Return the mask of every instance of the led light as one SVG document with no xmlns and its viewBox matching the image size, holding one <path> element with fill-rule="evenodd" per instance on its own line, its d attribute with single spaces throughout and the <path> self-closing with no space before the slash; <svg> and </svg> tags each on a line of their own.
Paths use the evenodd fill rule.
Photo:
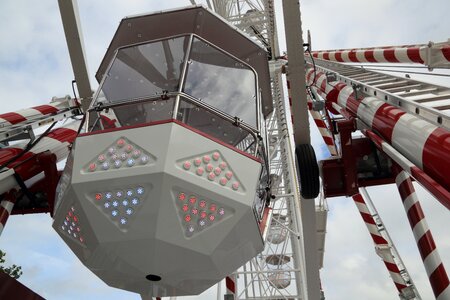
<svg viewBox="0 0 450 300">
<path fill-rule="evenodd" d="M 116 153 L 116 149 L 113 147 L 112 147 L 107 150 L 109 151 L 107 151 L 110 156 Z"/>
<path fill-rule="evenodd" d="M 66 221 L 69 221 L 70 220 L 68 216 L 66 216 Z"/>
<path fill-rule="evenodd" d="M 143 155 L 140 160 L 141 164 L 145 164 L 149 161 L 149 157 L 147 155 Z"/>
<path fill-rule="evenodd" d="M 106 159 L 105 155 L 102 154 L 98 156 L 98 161 L 101 163 L 103 163 Z"/>
<path fill-rule="evenodd" d="M 112 206 L 114 207 L 118 207 L 119 203 L 117 200 L 115 200 L 112 202 Z"/>
<path fill-rule="evenodd" d="M 224 170 L 228 167 L 227 166 L 226 162 L 221 162 L 219 165 L 219 167 L 223 170 Z"/>
<path fill-rule="evenodd" d="M 214 221 L 215 220 L 215 216 L 211 214 L 210 216 L 209 214 L 209 219 L 210 221 Z"/>
<path fill-rule="evenodd" d="M 204 220 L 199 220 L 199 222 L 198 222 L 201 227 L 202 227 L 206 225 L 206 221 Z"/>
<path fill-rule="evenodd" d="M 114 154 L 111 156 L 111 160 L 114 161 L 119 159 L 119 156 L 116 154 Z"/>
<path fill-rule="evenodd" d="M 115 160 L 114 163 L 115 168 L 120 168 L 122 164 L 123 163 L 119 160 Z"/>
<path fill-rule="evenodd" d="M 133 150 L 133 146 L 132 145 L 128 145 L 125 147 L 125 151 L 128 153 L 132 152 Z"/>
<path fill-rule="evenodd" d="M 202 167 L 198 167 L 200 168 L 197 168 L 196 173 L 197 175 L 202 176 L 204 172 L 204 169 Z"/>
<path fill-rule="evenodd" d="M 121 198 L 123 196 L 123 192 L 121 191 L 117 191 L 116 193 L 116 197 Z"/>
<path fill-rule="evenodd" d="M 82 244 L 84 241 L 84 240 L 81 236 L 79 239 Z"/>
<path fill-rule="evenodd" d="M 131 201 L 132 204 L 134 205 L 138 205 L 139 203 L 139 199 L 137 198 L 133 198 Z"/>
<path fill-rule="evenodd" d="M 220 156 L 221 155 L 217 152 L 214 152 L 212 156 L 213 160 L 217 161 L 218 159 L 219 161 Z"/>
<path fill-rule="evenodd" d="M 195 230 L 195 228 L 191 225 L 190 224 L 187 228 L 187 230 L 189 233 L 193 233 Z"/>
<path fill-rule="evenodd" d="M 201 202 L 200 200 L 199 206 L 202 208 L 206 207 L 206 201 L 202 200 Z"/>
<path fill-rule="evenodd" d="M 89 166 L 89 171 L 93 172 L 94 170 L 95 172 L 96 167 L 97 167 L 95 163 L 91 163 Z"/>
<path fill-rule="evenodd" d="M 102 194 L 100 193 L 96 193 L 95 196 L 96 201 L 97 200 L 101 200 L 102 198 Z M 71 216 L 71 213 L 68 214 Z"/>
<path fill-rule="evenodd" d="M 104 205 L 104 206 L 107 210 L 111 205 L 110 202 L 105 202 Z"/>
<path fill-rule="evenodd" d="M 181 193 L 178 195 L 178 199 L 181 201 L 184 201 L 186 198 L 186 194 L 185 193 Z"/>
<path fill-rule="evenodd" d="M 202 161 L 201 160 L 200 158 L 196 158 L 194 161 L 194 165 L 198 167 L 199 166 L 200 166 Z"/>
<path fill-rule="evenodd" d="M 222 186 L 225 186 L 228 182 L 228 180 L 227 179 L 223 177 L 224 178 L 219 179 L 221 180 L 219 181 Z"/>
<path fill-rule="evenodd" d="M 123 225 L 127 224 L 128 221 L 127 218 L 123 217 L 120 219 L 120 223 Z"/>
<path fill-rule="evenodd" d="M 77 216 L 74 216 L 73 219 L 75 222 L 78 222 L 78 220 Z"/>
<path fill-rule="evenodd" d="M 219 214 L 219 215 L 223 216 L 225 213 L 225 212 L 224 208 L 219 208 L 218 212 Z"/>
<path fill-rule="evenodd" d="M 70 234 L 71 234 L 71 230 L 66 231 Z"/>
<path fill-rule="evenodd" d="M 197 215 L 198 213 L 198 209 L 194 208 L 191 210 L 191 212 L 193 215 Z"/>
<path fill-rule="evenodd" d="M 216 167 L 214 170 L 215 175 L 219 176 L 220 175 L 222 170 L 220 169 L 222 168 Z"/>
<path fill-rule="evenodd" d="M 189 210 L 189 206 L 186 204 L 184 204 L 182 208 L 183 211 L 186 212 Z"/>
<path fill-rule="evenodd" d="M 193 205 L 196 203 L 197 199 L 195 196 L 192 196 L 189 198 L 189 202 Z"/>
<path fill-rule="evenodd" d="M 225 177 L 229 180 L 233 177 L 233 173 L 230 171 L 229 171 L 225 173 Z"/>
<path fill-rule="evenodd" d="M 122 202 L 123 207 L 124 206 L 128 206 L 129 205 L 129 201 L 126 199 L 125 198 Z"/>
<path fill-rule="evenodd" d="M 141 151 L 137 149 L 135 149 L 132 153 L 132 155 L 134 158 L 138 158 L 141 154 Z"/>
<path fill-rule="evenodd" d="M 215 178 L 216 177 L 214 173 L 212 173 L 212 172 L 208 174 L 208 179 L 211 181 L 213 181 Z"/>
<path fill-rule="evenodd" d="M 133 194 L 133 190 L 127 190 L 127 196 L 132 196 Z"/>
<path fill-rule="evenodd" d="M 200 218 L 205 219 L 207 217 L 207 213 L 205 211 L 201 211 L 200 214 Z"/>
<path fill-rule="evenodd" d="M 74 207 L 71 207 L 71 211 L 74 212 L 75 211 Z"/>
<path fill-rule="evenodd" d="M 110 166 L 108 162 L 103 162 L 102 164 L 102 168 L 103 170 L 107 170 L 111 167 Z"/>
<path fill-rule="evenodd" d="M 68 223 L 66 219 L 64 222 L 64 223 L 67 227 L 68 225 Z"/>
<path fill-rule="evenodd" d="M 63 225 L 61 226 L 62 230 L 65 230 L 65 226 Z"/>
<path fill-rule="evenodd" d="M 72 222 L 71 224 L 73 227 L 76 226 L 75 222 Z"/>
<path fill-rule="evenodd" d="M 184 218 L 185 222 L 190 222 L 191 220 L 191 216 L 190 215 L 186 215 Z"/>
<path fill-rule="evenodd" d="M 119 139 L 117 142 L 117 146 L 119 147 L 123 147 L 125 144 L 126 143 L 124 139 Z"/>
<path fill-rule="evenodd" d="M 203 161 L 205 164 L 209 163 L 211 159 L 209 155 L 205 155 L 204 157 L 203 155 Z"/>
<path fill-rule="evenodd" d="M 128 159 L 128 155 L 126 153 L 122 153 L 120 156 L 120 158 L 123 162 L 124 161 Z"/>
<path fill-rule="evenodd" d="M 206 167 L 206 171 L 210 172 L 213 171 L 214 168 L 212 164 L 208 164 Z"/>
<path fill-rule="evenodd" d="M 142 195 L 144 192 L 144 188 L 140 186 L 136 189 L 136 193 L 138 193 L 138 195 Z"/>
<path fill-rule="evenodd" d="M 210 211 L 215 212 L 217 208 L 218 207 L 214 204 L 211 204 L 210 207 Z"/>
<path fill-rule="evenodd" d="M 127 216 L 128 215 L 132 215 L 134 211 L 133 210 L 132 208 L 127 208 L 126 211 Z"/>
<path fill-rule="evenodd" d="M 186 170 L 189 170 L 191 167 L 191 162 L 187 161 L 186 160 L 183 164 L 183 168 Z"/>
<path fill-rule="evenodd" d="M 81 231 L 79 227 L 77 227 L 76 230 L 78 232 L 80 232 Z"/>
<path fill-rule="evenodd" d="M 74 238 L 77 238 L 77 234 L 75 233 L 73 233 Z"/>
<path fill-rule="evenodd" d="M 234 182 L 232 185 L 233 190 L 238 190 L 239 186 L 239 183 L 238 182 Z"/>
<path fill-rule="evenodd" d="M 107 192 L 105 195 L 106 200 L 107 199 L 111 199 L 112 197 L 112 193 L 111 192 Z"/>
<path fill-rule="evenodd" d="M 127 166 L 130 167 L 134 166 L 135 162 L 133 158 L 132 160 L 131 158 L 127 160 Z"/>
<path fill-rule="evenodd" d="M 111 213 L 112 216 L 114 217 L 118 216 L 119 212 L 116 210 L 112 210 Z"/>
</svg>

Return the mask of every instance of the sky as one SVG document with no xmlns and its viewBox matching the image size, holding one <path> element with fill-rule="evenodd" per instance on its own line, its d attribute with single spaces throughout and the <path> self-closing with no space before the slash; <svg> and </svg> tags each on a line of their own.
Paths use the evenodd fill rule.
<svg viewBox="0 0 450 300">
<path fill-rule="evenodd" d="M 71 82 L 73 77 L 56 0 L 44 0 L 37 2 L 22 0 L 1 0 L 0 5 L 0 92 L 1 113 L 28 107 L 48 103 L 53 96 L 71 95 Z M 326 1 L 322 0 L 306 0 L 301 2 L 303 29 L 311 29 L 314 50 L 327 49 L 409 44 L 446 41 L 450 36 L 449 0 L 422 1 L 416 0 L 405 1 L 391 0 L 364 1 L 356 0 Z M 7 251 L 7 263 L 21 265 L 24 273 L 20 281 L 48 299 L 141 299 L 137 295 L 106 286 L 81 264 L 52 229 L 49 215 L 15 216 L 10 218 L 0 239 L 0 249 Z M 324 268 L 321 272 L 322 283 L 327 299 L 398 299 L 395 289 L 381 261 L 375 253 L 371 239 L 352 200 L 344 198 L 328 199 L 330 209 L 327 228 Z M 190 5 L 189 1 L 114 0 L 78 1 L 91 82 L 95 88 L 94 74 L 120 21 L 123 16 Z M 402 205 L 395 186 L 380 186 L 368 190 L 392 238 L 421 294 L 423 299 L 433 299 L 432 292 Z M 418 188 L 419 197 L 444 263 L 450 269 L 450 237 L 448 230 L 450 212 L 423 190 Z M 328 156 L 317 133 L 313 129 L 313 143 L 320 158 Z M 189 298 L 203 300 L 215 298 L 215 291 L 209 291 L 201 295 Z M 276 9 L 280 9 L 280 0 L 275 0 Z M 281 44 L 285 40 L 280 36 Z"/>
</svg>

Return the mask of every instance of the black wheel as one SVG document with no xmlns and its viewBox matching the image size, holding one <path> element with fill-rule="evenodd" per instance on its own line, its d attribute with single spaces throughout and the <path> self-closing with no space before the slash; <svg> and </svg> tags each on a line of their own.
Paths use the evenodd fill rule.
<svg viewBox="0 0 450 300">
<path fill-rule="evenodd" d="M 295 151 L 296 155 L 299 174 L 300 180 L 300 191 L 303 198 L 309 199 L 313 199 L 317 197 L 319 193 L 320 185 L 319 174 L 319 170 L 315 154 L 313 147 L 309 144 L 301 144 L 297 146 Z"/>
</svg>

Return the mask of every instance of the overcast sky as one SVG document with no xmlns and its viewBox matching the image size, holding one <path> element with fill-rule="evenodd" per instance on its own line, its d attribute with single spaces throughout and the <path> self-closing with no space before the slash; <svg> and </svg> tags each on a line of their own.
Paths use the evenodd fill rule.
<svg viewBox="0 0 450 300">
<path fill-rule="evenodd" d="M 0 92 L 1 112 L 7 112 L 48 102 L 52 96 L 63 96 L 71 93 L 71 81 L 73 77 L 56 0 L 29 1 L 23 0 L 1 0 L 0 5 Z M 351 48 L 384 45 L 426 43 L 431 40 L 438 42 L 450 38 L 449 0 L 419 1 L 380 0 L 374 1 L 348 0 L 335 1 L 327 0 L 302 1 L 303 28 L 311 30 L 314 49 Z M 108 287 L 83 266 L 51 228 L 51 218 L 47 215 L 15 216 L 10 219 L 0 239 L 0 248 L 7 252 L 8 263 L 15 263 L 23 267 L 24 274 L 20 280 L 47 299 L 141 299 L 137 295 Z M 329 200 L 330 210 L 327 229 L 325 267 L 321 272 L 326 299 L 398 299 L 395 289 L 381 261 L 375 253 L 370 237 L 351 199 L 338 198 Z M 79 0 L 79 5 L 91 81 L 95 87 L 94 74 L 113 35 L 121 18 L 128 15 L 189 5 L 189 0 L 152 1 L 148 0 Z M 368 189 L 407 267 L 424 299 L 433 299 L 432 292 L 411 231 L 395 186 L 384 186 Z M 450 269 L 450 237 L 448 231 L 450 212 L 420 188 L 419 196 L 443 261 Z M 316 133 L 313 139 L 316 148 L 322 158 L 326 155 Z M 215 293 L 211 292 L 191 299 L 213 299 Z"/>
</svg>

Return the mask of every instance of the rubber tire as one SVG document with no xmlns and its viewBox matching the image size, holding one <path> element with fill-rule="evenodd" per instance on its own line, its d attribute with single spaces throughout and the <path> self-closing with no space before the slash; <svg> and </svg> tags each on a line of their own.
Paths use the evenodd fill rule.
<svg viewBox="0 0 450 300">
<path fill-rule="evenodd" d="M 320 187 L 319 170 L 314 149 L 310 144 L 301 144 L 296 147 L 295 154 L 296 152 L 297 163 L 300 180 L 300 192 L 302 197 L 306 199 L 313 199 L 317 197 L 319 193 Z"/>
</svg>

